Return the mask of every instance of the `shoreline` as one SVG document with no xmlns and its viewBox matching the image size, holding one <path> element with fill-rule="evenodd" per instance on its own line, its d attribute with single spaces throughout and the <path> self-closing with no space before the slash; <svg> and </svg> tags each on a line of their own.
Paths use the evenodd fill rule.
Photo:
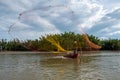
<svg viewBox="0 0 120 80">
<path fill-rule="evenodd" d="M 62 52 L 50 51 L 0 51 L 0 55 L 3 54 L 63 54 L 71 52 L 71 51 L 66 52 Z"/>
<path fill-rule="evenodd" d="M 66 52 L 57 52 L 57 51 L 0 51 L 0 55 L 2 55 L 2 54 L 5 55 L 5 54 L 16 54 L 17 55 L 17 54 L 57 54 L 58 55 L 58 54 L 68 54 L 68 53 L 72 53 L 73 51 L 66 51 Z M 89 54 L 92 54 L 95 53 L 96 54 L 96 52 L 98 52 L 99 55 L 102 51 L 78 51 L 79 52 L 79 54 L 88 54 L 89 53 Z M 120 51 L 113 51 L 113 52 L 117 52 L 120 53 Z M 109 52 L 109 51 L 105 51 L 105 52 Z M 103 50 L 104 51 L 104 50 Z M 110 52 L 111 52 L 111 51 Z"/>
</svg>

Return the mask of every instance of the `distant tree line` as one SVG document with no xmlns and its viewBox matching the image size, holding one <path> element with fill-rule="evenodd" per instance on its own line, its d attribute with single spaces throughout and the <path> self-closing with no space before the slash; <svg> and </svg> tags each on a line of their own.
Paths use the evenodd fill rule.
<svg viewBox="0 0 120 80">
<path fill-rule="evenodd" d="M 101 47 L 102 45 L 102 50 L 120 50 L 120 40 L 116 39 L 109 39 L 107 40 L 101 40 L 100 43 Z"/>
<path fill-rule="evenodd" d="M 60 45 L 66 50 L 73 50 L 73 42 L 76 41 L 78 42 L 78 50 L 91 50 L 90 46 L 88 44 L 85 39 L 84 39 L 82 34 L 76 34 L 73 32 L 63 32 L 65 33 L 57 34 L 51 34 L 39 37 L 39 39 L 31 40 L 19 41 L 21 40 L 16 39 L 8 41 L 6 40 L 8 39 L 1 39 L 0 42 L 0 49 L 4 51 L 57 51 L 57 47 L 45 39 L 51 37 L 57 42 L 59 42 Z M 120 40 L 116 39 L 101 40 L 97 37 L 96 37 L 93 35 L 88 35 L 88 36 L 90 40 L 91 41 L 96 44 L 102 46 L 101 50 L 120 50 Z"/>
</svg>

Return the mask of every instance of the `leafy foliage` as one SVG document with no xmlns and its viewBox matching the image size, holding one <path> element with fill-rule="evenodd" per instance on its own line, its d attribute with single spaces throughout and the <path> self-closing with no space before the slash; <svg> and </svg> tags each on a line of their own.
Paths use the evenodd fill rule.
<svg viewBox="0 0 120 80">
<path fill-rule="evenodd" d="M 78 42 L 78 49 L 81 50 L 91 50 L 89 45 L 87 43 L 85 39 L 84 39 L 82 34 L 76 34 L 73 32 L 63 32 L 65 33 L 57 34 L 47 34 L 49 35 L 39 37 L 39 39 L 32 40 L 20 41 L 19 41 L 16 39 L 9 41 L 8 41 L 5 39 L 1 39 L 0 42 L 0 46 L 1 46 L 3 51 L 25 51 L 29 50 L 36 51 L 56 51 L 57 49 L 57 47 L 45 39 L 51 37 L 56 41 L 59 42 L 60 46 L 61 46 L 66 50 L 73 50 L 73 42 L 76 41 Z M 88 35 L 88 36 L 90 40 L 91 41 L 96 44 L 102 46 L 102 50 L 120 50 L 120 40 L 116 39 L 102 40 L 101 40 L 97 37 L 96 37 L 93 35 Z"/>
</svg>

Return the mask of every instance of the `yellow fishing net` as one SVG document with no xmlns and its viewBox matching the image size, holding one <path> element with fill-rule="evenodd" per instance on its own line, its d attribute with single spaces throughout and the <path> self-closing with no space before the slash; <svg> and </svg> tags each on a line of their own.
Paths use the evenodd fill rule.
<svg viewBox="0 0 120 80">
<path fill-rule="evenodd" d="M 58 51 L 63 51 L 61 52 L 67 51 L 65 49 L 61 47 L 58 41 L 56 41 L 51 37 L 45 39 L 48 41 L 58 48 Z"/>
</svg>

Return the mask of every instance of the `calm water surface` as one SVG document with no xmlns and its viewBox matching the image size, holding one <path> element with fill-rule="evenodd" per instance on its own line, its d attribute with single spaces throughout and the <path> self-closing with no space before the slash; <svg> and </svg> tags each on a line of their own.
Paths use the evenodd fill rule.
<svg viewBox="0 0 120 80">
<path fill-rule="evenodd" d="M 19 52 L 0 52 L 0 80 L 120 80 L 120 51 L 101 51 L 97 52 L 84 52 L 82 53 L 87 53 L 76 59 L 62 59 L 60 56 L 65 54 L 57 54 L 47 53 L 43 53 Z"/>
</svg>

